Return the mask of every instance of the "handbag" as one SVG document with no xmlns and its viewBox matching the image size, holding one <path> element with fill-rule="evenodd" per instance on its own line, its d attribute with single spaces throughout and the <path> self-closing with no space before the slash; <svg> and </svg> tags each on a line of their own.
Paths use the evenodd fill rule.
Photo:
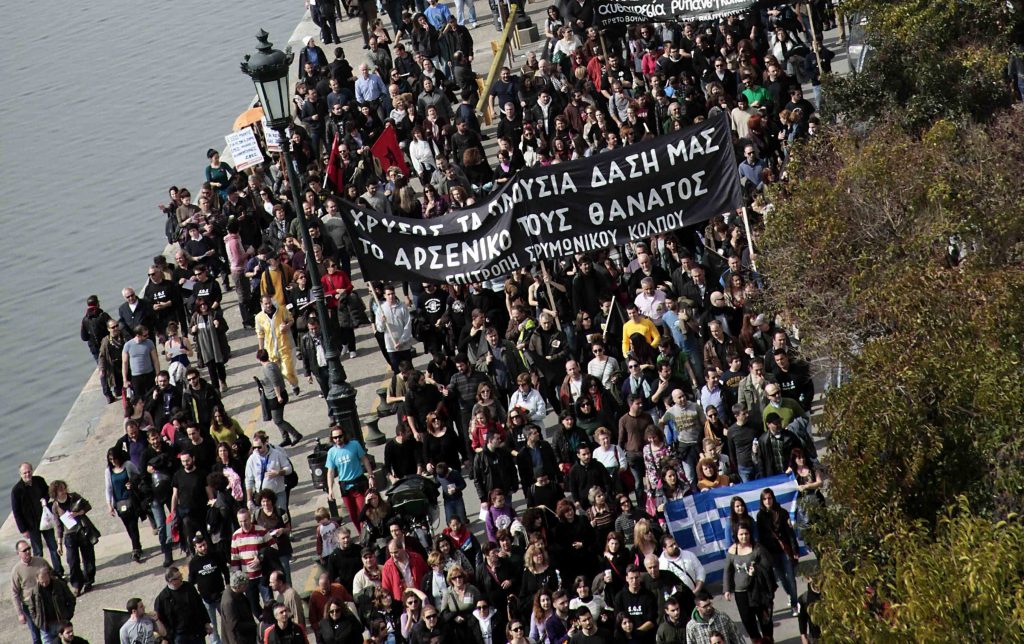
<svg viewBox="0 0 1024 644">
<path fill-rule="evenodd" d="M 626 494 L 635 489 L 636 485 L 636 481 L 632 471 L 629 467 L 622 469 L 617 446 L 612 449 L 614 449 L 619 482 L 623 489 L 623 493 Z"/>
<path fill-rule="evenodd" d="M 46 506 L 44 501 L 42 512 L 39 524 L 39 530 L 44 531 L 53 530 L 56 524 L 56 520 L 50 508 Z"/>
<path fill-rule="evenodd" d="M 115 507 L 116 512 L 119 517 L 123 518 L 129 515 L 133 510 L 133 505 L 130 499 L 127 498 L 116 502 Z"/>
</svg>

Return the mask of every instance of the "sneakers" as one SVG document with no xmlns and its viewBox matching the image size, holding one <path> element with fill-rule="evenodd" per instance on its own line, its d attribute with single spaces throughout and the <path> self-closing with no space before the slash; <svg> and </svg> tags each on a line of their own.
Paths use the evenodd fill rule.
<svg viewBox="0 0 1024 644">
<path fill-rule="evenodd" d="M 351 359 L 353 359 L 357 357 L 357 352 L 353 350 L 349 352 L 348 357 Z"/>
<path fill-rule="evenodd" d="M 292 387 L 292 393 L 295 397 L 300 395 L 300 389 L 297 385 Z"/>
<path fill-rule="evenodd" d="M 798 617 L 800 612 L 799 607 L 800 606 L 793 606 L 792 609 L 792 616 L 794 617 Z"/>
<path fill-rule="evenodd" d="M 478 25 L 478 23 L 476 22 L 472 22 L 469 28 L 472 29 L 477 29 Z"/>
</svg>

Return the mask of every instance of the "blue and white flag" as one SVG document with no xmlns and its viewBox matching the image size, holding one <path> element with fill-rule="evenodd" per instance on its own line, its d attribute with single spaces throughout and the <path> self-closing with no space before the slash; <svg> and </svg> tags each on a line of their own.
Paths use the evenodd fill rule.
<svg viewBox="0 0 1024 644">
<path fill-rule="evenodd" d="M 789 511 L 791 520 L 795 520 L 797 489 L 797 481 L 790 474 L 771 477 L 697 493 L 678 500 L 668 502 L 665 507 L 665 515 L 669 529 L 681 547 L 696 555 L 704 567 L 707 581 L 720 581 L 723 576 L 727 549 L 732 541 L 729 523 L 732 498 L 738 496 L 745 501 L 752 521 L 756 521 L 761 492 L 766 488 L 772 489 L 780 506 Z M 801 541 L 800 546 L 801 554 L 806 554 L 807 550 Z"/>
</svg>

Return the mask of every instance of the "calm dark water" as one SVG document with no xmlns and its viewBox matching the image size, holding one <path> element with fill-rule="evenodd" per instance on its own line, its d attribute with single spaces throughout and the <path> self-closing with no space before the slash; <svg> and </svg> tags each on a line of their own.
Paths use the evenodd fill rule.
<svg viewBox="0 0 1024 644">
<path fill-rule="evenodd" d="M 253 0 L 244 4 L 220 4 L 190 0 L 142 5 L 101 0 L 83 5 L 8 4 L 0 29 L 5 52 L 0 68 L 5 90 L 0 96 L 0 223 L 0 408 L 3 412 L 4 449 L 0 453 L 0 514 L 8 514 L 9 488 L 17 479 L 17 462 L 39 460 L 95 365 L 78 331 L 86 296 L 97 293 L 105 309 L 116 315 L 122 286 L 143 284 L 150 259 L 164 248 L 163 215 L 156 209 L 171 184 L 199 189 L 208 147 L 221 148 L 235 118 L 254 94 L 251 82 L 238 69 L 243 54 L 253 51 L 257 29 L 264 28 L 282 49 L 301 16 L 302 4 Z"/>
</svg>

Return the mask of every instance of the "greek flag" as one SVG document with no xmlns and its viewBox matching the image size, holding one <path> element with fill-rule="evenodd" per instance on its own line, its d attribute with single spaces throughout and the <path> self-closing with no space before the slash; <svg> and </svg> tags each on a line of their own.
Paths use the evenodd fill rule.
<svg viewBox="0 0 1024 644">
<path fill-rule="evenodd" d="M 695 554 L 705 568 L 706 582 L 719 581 L 723 578 L 727 550 L 732 541 L 729 522 L 732 498 L 738 496 L 745 501 L 752 520 L 756 521 L 761 492 L 766 488 L 772 489 L 780 506 L 789 511 L 791 520 L 795 520 L 797 489 L 796 479 L 790 475 L 780 475 L 698 493 L 666 503 L 665 514 L 669 529 L 681 547 Z M 806 548 L 800 543 L 801 555 L 807 552 Z"/>
</svg>

